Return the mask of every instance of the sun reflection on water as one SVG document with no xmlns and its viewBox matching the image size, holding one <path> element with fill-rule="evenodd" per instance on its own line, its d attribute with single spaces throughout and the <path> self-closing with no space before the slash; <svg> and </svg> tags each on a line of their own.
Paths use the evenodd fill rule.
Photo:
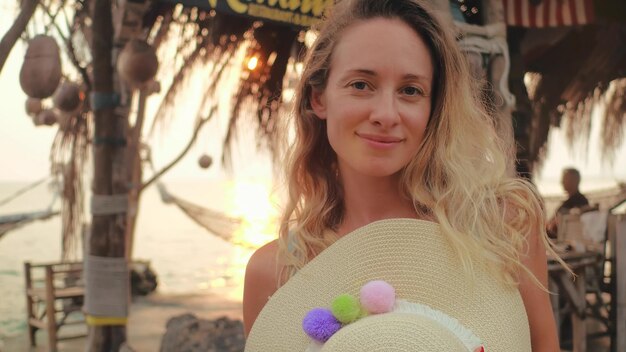
<svg viewBox="0 0 626 352">
<path fill-rule="evenodd" d="M 240 300 L 243 293 L 243 284 L 246 264 L 255 249 L 277 238 L 278 228 L 278 219 L 280 215 L 278 205 L 278 196 L 272 192 L 272 186 L 270 181 L 235 180 L 228 187 L 232 193 L 229 197 L 230 204 L 225 204 L 226 211 L 232 216 L 242 219 L 241 225 L 233 235 L 235 242 L 242 244 L 246 247 L 237 246 L 233 252 L 229 268 L 223 275 L 234 289 L 227 293 L 228 298 Z M 225 281 L 210 284 L 219 286 L 224 285 Z"/>
</svg>

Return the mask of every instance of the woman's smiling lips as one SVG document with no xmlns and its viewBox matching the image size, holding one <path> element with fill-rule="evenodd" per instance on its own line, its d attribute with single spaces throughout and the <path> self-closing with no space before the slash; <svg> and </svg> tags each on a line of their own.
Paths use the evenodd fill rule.
<svg viewBox="0 0 626 352">
<path fill-rule="evenodd" d="M 361 138 L 364 139 L 367 144 L 373 147 L 380 148 L 389 148 L 394 146 L 404 141 L 404 139 L 392 136 L 363 133 L 358 133 L 357 131 L 356 135 Z"/>
</svg>

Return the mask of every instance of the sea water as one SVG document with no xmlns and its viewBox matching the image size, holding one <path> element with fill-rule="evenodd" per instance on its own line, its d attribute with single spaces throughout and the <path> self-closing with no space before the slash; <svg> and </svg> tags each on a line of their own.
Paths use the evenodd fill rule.
<svg viewBox="0 0 626 352">
<path fill-rule="evenodd" d="M 243 274 L 252 250 L 233 245 L 217 237 L 195 223 L 175 206 L 162 202 L 156 187 L 150 187 L 144 191 L 141 200 L 134 244 L 133 259 L 149 259 L 159 278 L 158 292 L 165 294 L 205 293 L 219 295 L 227 299 L 240 300 L 243 288 Z M 22 333 L 26 330 L 26 322 L 23 265 L 24 261 L 39 262 L 59 261 L 61 257 L 61 220 L 59 216 L 48 220 L 35 222 L 8 233 L 0 239 L 0 339 Z M 167 188 L 173 195 L 206 208 L 222 212 L 244 220 L 237 234 L 242 241 L 255 246 L 259 246 L 275 237 L 278 208 L 276 198 L 272 195 L 271 186 L 259 181 L 196 181 L 186 182 L 167 182 Z M 52 200 L 53 194 L 46 185 L 41 185 L 0 207 L 0 215 L 44 210 Z M 537 184 L 542 195 L 551 196 L 551 202 L 546 207 L 551 214 L 565 196 L 558 180 L 543 180 Z M 614 187 L 617 182 L 609 180 L 586 180 L 581 187 L 583 192 Z M 29 184 L 23 183 L 6 183 L 0 183 L 0 201 Z"/>
<path fill-rule="evenodd" d="M 174 205 L 162 203 L 156 187 L 150 187 L 144 191 L 141 199 L 134 243 L 133 258 L 150 260 L 159 280 L 158 292 L 165 294 L 203 293 L 216 294 L 228 299 L 241 300 L 244 270 L 252 250 L 233 245 L 217 237 L 195 223 Z M 6 234 L 0 240 L 0 340 L 26 331 L 26 320 L 23 266 L 24 261 L 37 263 L 61 260 L 61 218 L 57 216 L 47 220 L 33 222 Z M 276 209 L 271 202 L 269 186 L 257 181 L 237 182 L 222 180 L 222 181 L 167 182 L 168 191 L 176 196 L 209 209 L 219 211 L 244 220 L 237 235 L 243 241 L 257 246 L 272 239 L 275 234 Z M 46 185 L 41 185 L 0 207 L 0 215 L 4 215 L 43 210 L 52 202 L 53 194 Z M 0 201 L 28 184 L 27 183 L 0 183 Z M 56 208 L 61 208 L 58 202 Z"/>
</svg>

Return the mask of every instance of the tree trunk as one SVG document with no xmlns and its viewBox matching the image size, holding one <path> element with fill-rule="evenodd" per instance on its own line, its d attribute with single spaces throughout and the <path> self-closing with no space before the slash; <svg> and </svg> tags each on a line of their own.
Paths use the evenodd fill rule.
<svg viewBox="0 0 626 352">
<path fill-rule="evenodd" d="M 21 35 L 25 30 L 40 0 L 23 0 L 21 10 L 15 21 L 0 42 L 0 73 L 13 47 Z"/>
<path fill-rule="evenodd" d="M 94 151 L 93 195 L 109 195 L 126 194 L 128 181 L 125 165 L 125 146 L 119 141 L 125 141 L 126 119 L 116 115 L 112 107 L 94 110 L 95 126 L 93 147 Z M 113 77 L 114 73 L 112 63 L 113 33 L 111 0 L 96 0 L 93 9 L 93 42 L 92 46 L 93 68 L 93 92 L 98 93 L 105 93 L 109 94 L 114 92 Z M 108 215 L 102 215 L 94 214 L 92 218 L 92 230 L 89 242 L 89 254 L 102 257 L 125 257 L 125 245 L 126 211 Z M 126 326 L 89 326 L 87 345 L 87 351 L 100 352 L 119 351 L 120 347 L 126 340 Z M 127 295 L 119 299 L 129 299 Z"/>
</svg>

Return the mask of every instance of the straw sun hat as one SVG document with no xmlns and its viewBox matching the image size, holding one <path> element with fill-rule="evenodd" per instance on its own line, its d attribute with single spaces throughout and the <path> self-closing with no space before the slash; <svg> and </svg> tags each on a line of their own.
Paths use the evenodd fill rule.
<svg viewBox="0 0 626 352">
<path fill-rule="evenodd" d="M 392 219 L 374 222 L 345 235 L 307 264 L 272 296 L 257 318 L 246 343 L 246 352 L 291 352 L 414 351 L 472 352 L 481 348 L 488 352 L 531 352 L 529 327 L 523 303 L 518 290 L 505 287 L 488 275 L 483 264 L 475 265 L 475 279 L 465 273 L 436 223 L 410 219 Z"/>
</svg>

